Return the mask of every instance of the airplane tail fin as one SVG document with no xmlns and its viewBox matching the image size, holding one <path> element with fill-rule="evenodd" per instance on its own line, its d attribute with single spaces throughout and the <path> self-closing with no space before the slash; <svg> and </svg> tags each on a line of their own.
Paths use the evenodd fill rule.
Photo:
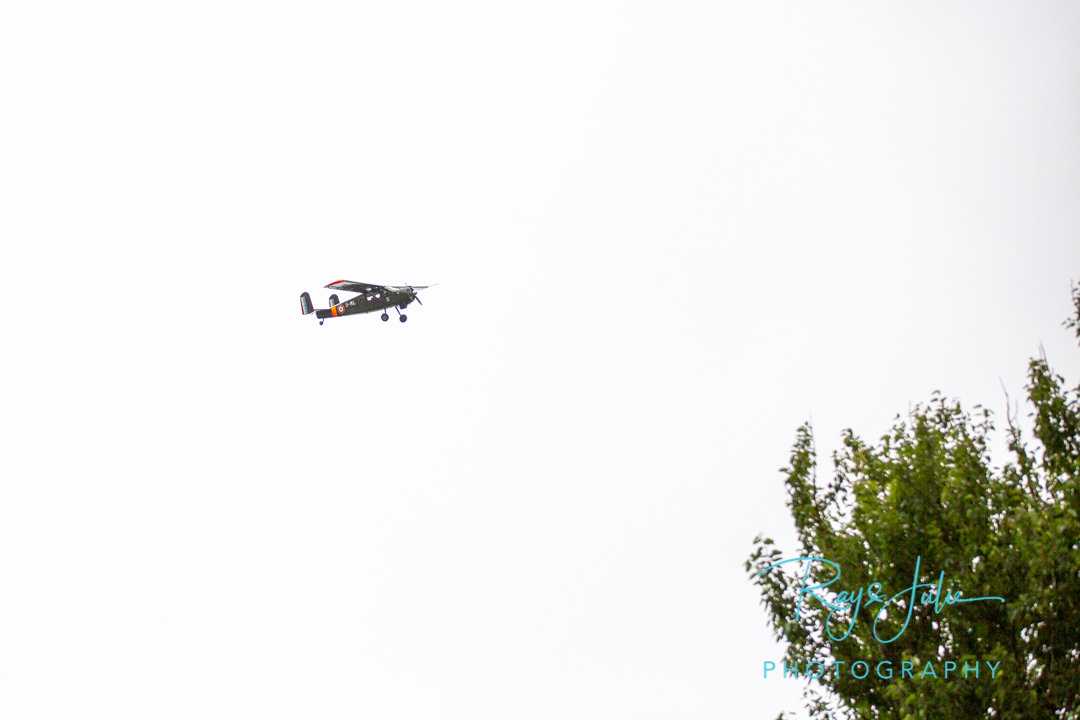
<svg viewBox="0 0 1080 720">
<path fill-rule="evenodd" d="M 314 312 L 314 309 L 309 293 L 305 292 L 300 296 L 302 310 L 302 314 L 306 315 Z"/>
</svg>

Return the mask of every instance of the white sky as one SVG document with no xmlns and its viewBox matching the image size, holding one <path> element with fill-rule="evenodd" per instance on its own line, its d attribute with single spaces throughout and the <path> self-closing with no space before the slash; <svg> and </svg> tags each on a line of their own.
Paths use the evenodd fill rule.
<svg viewBox="0 0 1080 720">
<path fill-rule="evenodd" d="M 812 417 L 825 466 L 844 426 L 871 440 L 934 390 L 1004 413 L 1004 387 L 1022 398 L 1026 361 L 1043 345 L 1055 369 L 1080 380 L 1080 351 L 1060 323 L 1069 313 L 1069 285 L 1080 273 L 1080 5 L 1068 3 L 506 3 L 29 2 L 0 3 L 0 354 L 4 427 L 0 475 L 0 716 L 18 718 L 769 718 L 800 705 L 797 684 L 761 680 L 762 661 L 781 657 L 742 566 L 759 531 L 795 550 L 780 476 L 798 425 Z M 433 284 L 404 325 L 364 315 L 319 324 L 298 311 L 304 289 L 325 308 L 328 282 L 342 278 L 387 284 Z"/>
</svg>

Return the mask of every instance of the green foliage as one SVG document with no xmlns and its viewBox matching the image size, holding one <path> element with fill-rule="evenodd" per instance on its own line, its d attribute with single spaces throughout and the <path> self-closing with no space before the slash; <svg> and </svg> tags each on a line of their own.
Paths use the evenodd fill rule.
<svg viewBox="0 0 1080 720">
<path fill-rule="evenodd" d="M 1074 313 L 1073 317 L 1066 320 L 1063 324 L 1066 328 L 1075 330 L 1078 340 L 1080 340 L 1080 286 L 1073 286 L 1072 291 L 1072 299 L 1074 307 Z"/>
<path fill-rule="evenodd" d="M 895 676 L 890 680 L 830 672 L 807 686 L 808 708 L 816 718 L 929 718 L 933 717 L 1080 720 L 1080 387 L 1068 391 L 1043 357 L 1029 362 L 1027 393 L 1033 411 L 1035 448 L 1029 448 L 1013 417 L 1007 422 L 1011 461 L 1002 468 L 991 467 L 986 445 L 992 428 L 990 413 L 976 406 L 974 415 L 937 395 L 902 419 L 874 446 L 846 431 L 831 480 L 819 485 L 813 436 L 809 424 L 798 429 L 788 467 L 783 470 L 800 547 L 799 555 L 783 556 L 770 539 L 758 537 L 746 568 L 759 588 L 775 635 L 787 643 L 786 662 L 805 668 L 807 661 L 864 661 L 874 668 L 878 662 L 891 661 Z M 969 598 L 997 596 L 1007 600 L 955 604 L 936 612 L 933 603 L 914 606 L 909 626 L 895 642 L 882 643 L 873 635 L 873 619 L 881 605 L 862 609 L 849 637 L 837 642 L 823 630 L 829 610 L 813 599 L 803 600 L 799 621 L 795 617 L 802 576 L 795 563 L 757 574 L 784 557 L 824 557 L 840 565 L 843 574 L 829 591 L 853 590 L 880 583 L 887 598 L 911 586 L 920 555 L 919 582 L 937 583 L 940 572 Z M 906 659 L 921 668 L 931 660 L 940 673 L 945 661 L 982 664 L 980 678 L 900 678 L 899 668 Z M 879 638 L 891 638 L 899 632 L 909 608 L 901 602 L 878 625 Z M 811 585 L 830 581 L 836 572 L 821 562 L 810 566 Z M 851 614 L 837 612 L 829 623 L 836 637 L 846 632 Z M 1077 316 L 1071 321 L 1080 338 L 1080 289 L 1073 292 Z M 987 679 L 987 662 L 1000 662 L 995 679 Z"/>
</svg>

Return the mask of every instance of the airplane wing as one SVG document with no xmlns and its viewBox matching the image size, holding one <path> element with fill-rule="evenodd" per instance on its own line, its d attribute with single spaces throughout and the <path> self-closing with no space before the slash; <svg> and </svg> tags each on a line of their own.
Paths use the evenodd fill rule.
<svg viewBox="0 0 1080 720">
<path fill-rule="evenodd" d="M 357 282 L 345 280 L 339 280 L 324 286 L 329 289 L 342 290 L 355 293 L 366 294 L 377 292 L 383 292 L 390 289 L 385 286 Z"/>
</svg>

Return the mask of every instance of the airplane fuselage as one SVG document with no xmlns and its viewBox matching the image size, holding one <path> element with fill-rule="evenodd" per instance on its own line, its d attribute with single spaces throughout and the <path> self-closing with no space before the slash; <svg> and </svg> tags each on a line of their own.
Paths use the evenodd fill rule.
<svg viewBox="0 0 1080 720">
<path fill-rule="evenodd" d="M 342 301 L 326 310 L 317 310 L 316 315 L 319 319 L 384 310 L 395 307 L 403 309 L 409 305 L 415 298 L 415 293 L 404 290 L 392 290 L 390 291 L 380 291 L 364 294 Z"/>
</svg>

